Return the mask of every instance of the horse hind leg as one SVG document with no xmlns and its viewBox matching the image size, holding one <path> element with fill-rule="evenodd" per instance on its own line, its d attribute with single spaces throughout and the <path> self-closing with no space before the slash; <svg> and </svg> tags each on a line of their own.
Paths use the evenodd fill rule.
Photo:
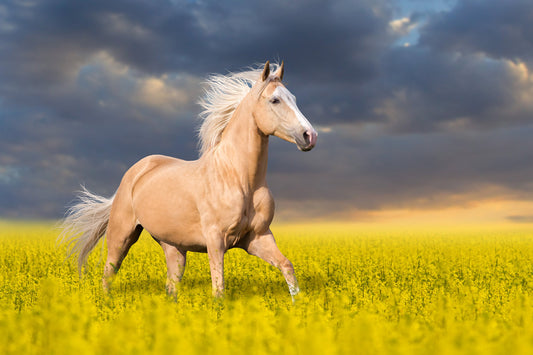
<svg viewBox="0 0 533 355">
<path fill-rule="evenodd" d="M 164 242 L 156 239 L 161 246 L 164 252 L 167 266 L 167 270 L 166 291 L 168 295 L 174 298 L 177 296 L 177 287 L 183 276 L 185 270 L 186 262 L 186 252 L 179 249 L 174 246 Z"/>
<path fill-rule="evenodd" d="M 143 228 L 139 225 L 126 225 L 121 223 L 120 219 L 115 219 L 111 218 L 109 224 L 107 234 L 107 247 L 108 251 L 106 263 L 104 269 L 104 273 L 102 281 L 104 290 L 105 292 L 109 292 L 112 282 L 131 246 L 138 240 Z"/>
</svg>

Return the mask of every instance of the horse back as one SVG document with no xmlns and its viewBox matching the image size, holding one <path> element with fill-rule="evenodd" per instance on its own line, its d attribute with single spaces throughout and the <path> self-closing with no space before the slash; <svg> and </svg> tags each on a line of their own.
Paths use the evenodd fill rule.
<svg viewBox="0 0 533 355">
<path fill-rule="evenodd" d="M 185 162 L 184 160 L 162 155 L 150 155 L 140 160 L 130 168 L 124 177 L 123 182 L 128 182 L 124 180 L 129 180 L 129 184 L 131 187 L 133 193 L 139 181 L 145 176 L 163 167 L 173 164 L 178 164 L 181 162 Z"/>
</svg>

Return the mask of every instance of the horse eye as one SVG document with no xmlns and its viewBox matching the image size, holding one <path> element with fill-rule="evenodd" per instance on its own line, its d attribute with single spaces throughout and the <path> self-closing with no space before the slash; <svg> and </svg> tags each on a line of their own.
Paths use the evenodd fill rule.
<svg viewBox="0 0 533 355">
<path fill-rule="evenodd" d="M 275 98 L 273 98 L 269 101 L 273 104 L 279 104 L 280 102 L 280 101 L 276 96 Z"/>
</svg>

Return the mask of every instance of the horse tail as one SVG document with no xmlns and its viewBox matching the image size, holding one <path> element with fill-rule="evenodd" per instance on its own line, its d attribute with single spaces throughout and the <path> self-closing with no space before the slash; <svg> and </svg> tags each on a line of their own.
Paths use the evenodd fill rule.
<svg viewBox="0 0 533 355">
<path fill-rule="evenodd" d="M 112 204 L 115 196 L 107 198 L 90 193 L 83 185 L 82 189 L 77 196 L 76 201 L 67 211 L 66 216 L 61 225 L 62 232 L 58 239 L 63 243 L 67 243 L 68 250 L 67 257 L 78 254 L 78 270 L 80 274 L 83 266 L 88 258 L 88 254 L 92 251 L 98 242 L 106 233 Z"/>
</svg>

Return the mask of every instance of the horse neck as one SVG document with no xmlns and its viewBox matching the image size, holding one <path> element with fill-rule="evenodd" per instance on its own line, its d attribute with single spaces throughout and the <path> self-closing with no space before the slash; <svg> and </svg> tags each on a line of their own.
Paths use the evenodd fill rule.
<svg viewBox="0 0 533 355">
<path fill-rule="evenodd" d="M 268 156 L 268 136 L 261 133 L 255 122 L 252 111 L 252 95 L 247 95 L 236 109 L 222 135 L 216 151 L 217 162 L 222 165 L 225 170 L 238 176 L 238 181 L 245 187 L 252 189 L 265 185 Z"/>
</svg>

